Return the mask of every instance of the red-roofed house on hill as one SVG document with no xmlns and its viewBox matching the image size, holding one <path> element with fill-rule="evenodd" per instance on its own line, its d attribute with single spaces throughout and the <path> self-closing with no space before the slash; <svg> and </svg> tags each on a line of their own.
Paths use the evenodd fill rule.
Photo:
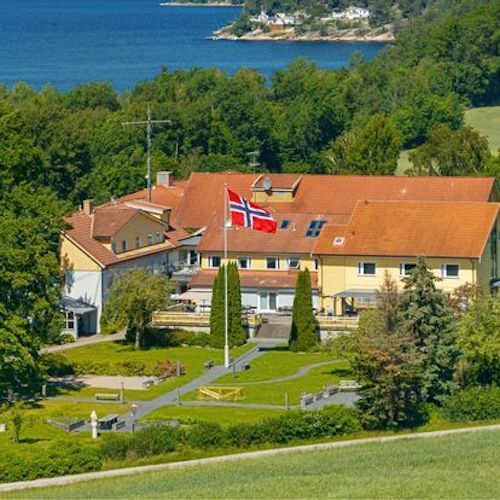
<svg viewBox="0 0 500 500">
<path fill-rule="evenodd" d="M 466 282 L 478 283 L 486 287 L 498 277 L 498 192 L 493 178 L 340 176 L 287 174 L 193 173 L 188 180 L 176 182 L 170 173 L 160 172 L 149 202 L 145 190 L 128 195 L 89 211 L 88 206 L 67 219 L 71 227 L 63 234 L 62 261 L 66 271 L 66 299 L 87 308 L 94 308 L 93 328 L 83 325 L 86 331 L 98 330 L 98 321 L 110 282 L 119 272 L 132 266 L 148 267 L 155 272 L 164 272 L 177 284 L 177 296 L 197 302 L 210 303 L 213 278 L 223 259 L 223 235 L 224 191 L 226 187 L 266 208 L 278 222 L 278 232 L 270 234 L 234 227 L 229 230 L 228 255 L 240 268 L 243 304 L 258 312 L 273 313 L 292 306 L 296 271 L 307 267 L 312 273 L 314 307 L 330 314 L 345 314 L 370 304 L 387 268 L 398 281 L 409 271 L 419 255 L 427 255 L 442 288 L 449 291 Z"/>
</svg>

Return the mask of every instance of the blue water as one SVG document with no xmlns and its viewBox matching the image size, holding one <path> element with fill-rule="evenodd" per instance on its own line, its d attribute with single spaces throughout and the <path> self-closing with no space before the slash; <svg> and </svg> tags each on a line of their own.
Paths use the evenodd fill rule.
<svg viewBox="0 0 500 500">
<path fill-rule="evenodd" d="M 296 57 L 305 56 L 324 68 L 336 68 L 346 65 L 355 50 L 361 50 L 367 60 L 374 57 L 384 44 L 268 42 L 239 42 L 206 40 L 212 31 L 225 25 L 239 14 L 239 8 L 180 7 L 162 7 L 159 0 L 0 0 L 0 81 L 9 86 L 18 81 L 25 81 L 39 88 L 49 83 L 62 91 L 87 81 L 108 80 L 120 91 L 131 88 L 136 82 L 153 77 L 165 66 L 169 69 L 216 66 L 231 73 L 242 67 L 255 68 L 270 77 L 275 69 L 284 67 Z"/>
</svg>

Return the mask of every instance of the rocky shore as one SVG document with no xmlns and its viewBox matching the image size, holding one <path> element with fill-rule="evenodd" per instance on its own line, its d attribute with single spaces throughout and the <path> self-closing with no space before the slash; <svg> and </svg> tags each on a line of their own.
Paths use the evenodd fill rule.
<svg viewBox="0 0 500 500">
<path fill-rule="evenodd" d="M 392 31 L 361 33 L 356 30 L 345 30 L 332 34 L 322 35 L 318 32 L 307 32 L 302 34 L 298 34 L 291 28 L 280 31 L 265 32 L 260 29 L 255 30 L 238 37 L 231 33 L 229 26 L 213 33 L 212 39 L 217 40 L 228 40 L 235 41 L 239 40 L 246 41 L 285 41 L 316 42 L 320 41 L 329 42 L 363 42 L 370 43 L 383 42 L 385 43 L 394 41 L 394 35 Z"/>
<path fill-rule="evenodd" d="M 229 2 L 203 2 L 205 3 L 199 2 L 191 2 L 170 1 L 166 2 L 160 3 L 160 6 L 177 7 L 238 7 L 238 5 L 234 5 Z"/>
</svg>

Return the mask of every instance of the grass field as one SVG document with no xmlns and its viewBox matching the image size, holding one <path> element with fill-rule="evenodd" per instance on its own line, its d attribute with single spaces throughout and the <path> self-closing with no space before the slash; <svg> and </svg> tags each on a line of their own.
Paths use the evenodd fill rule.
<svg viewBox="0 0 500 500">
<path fill-rule="evenodd" d="M 185 384 L 203 374 L 205 361 L 211 360 L 218 364 L 223 364 L 223 351 L 216 349 L 197 347 L 152 348 L 143 350 L 135 350 L 129 345 L 119 342 L 108 342 L 69 350 L 64 355 L 71 362 L 82 361 L 115 363 L 125 360 L 141 362 L 153 367 L 160 361 L 170 360 L 174 361 L 178 360 L 182 362 L 187 373 L 183 376 L 171 379 L 145 390 L 125 390 L 125 398 L 131 401 L 150 400 Z M 111 392 L 107 389 L 88 387 L 81 388 L 60 388 L 56 394 L 66 396 L 92 398 L 99 392 Z M 246 344 L 231 350 L 231 356 L 237 357 L 255 347 L 251 344 Z"/>
<path fill-rule="evenodd" d="M 167 406 L 154 411 L 145 418 L 144 421 L 179 419 L 181 422 L 188 423 L 195 421 L 205 421 L 216 422 L 222 425 L 227 425 L 244 422 L 249 423 L 257 422 L 265 418 L 278 416 L 286 410 L 269 410 L 229 407 L 193 406 Z"/>
<path fill-rule="evenodd" d="M 490 107 L 474 108 L 465 111 L 465 124 L 472 127 L 488 139 L 491 150 L 495 155 L 500 148 L 500 106 L 494 106 Z M 408 156 L 409 150 L 402 151 L 398 162 L 397 175 L 405 175 L 405 171 L 413 166 L 409 161 Z"/>
<path fill-rule="evenodd" d="M 498 459 L 498 444 L 500 440 L 500 431 L 485 431 L 474 433 L 417 440 L 405 440 L 388 443 L 373 443 L 333 450 L 298 453 L 231 463 L 208 465 L 185 469 L 94 481 L 61 487 L 27 491 L 9 495 L 18 498 L 285 498 L 413 498 L 496 499 L 500 497 L 500 463 Z"/>
</svg>

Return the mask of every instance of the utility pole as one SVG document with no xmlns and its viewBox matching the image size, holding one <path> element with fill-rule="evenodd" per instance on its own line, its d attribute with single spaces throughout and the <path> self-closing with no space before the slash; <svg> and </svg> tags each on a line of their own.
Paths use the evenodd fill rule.
<svg viewBox="0 0 500 500">
<path fill-rule="evenodd" d="M 167 123 L 172 124 L 171 120 L 151 120 L 151 110 L 148 105 L 147 112 L 147 121 L 122 122 L 122 126 L 135 125 L 146 125 L 147 139 L 147 185 L 148 201 L 151 202 L 151 192 L 152 188 L 151 177 L 151 142 L 152 128 L 153 124 Z"/>
</svg>

